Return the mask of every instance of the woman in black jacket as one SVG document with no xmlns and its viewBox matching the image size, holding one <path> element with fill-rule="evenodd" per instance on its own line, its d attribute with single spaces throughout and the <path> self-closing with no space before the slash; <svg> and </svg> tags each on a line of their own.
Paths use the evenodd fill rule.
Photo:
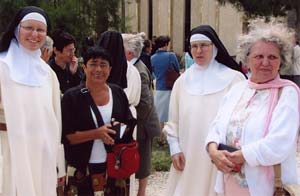
<svg viewBox="0 0 300 196">
<path fill-rule="evenodd" d="M 78 86 L 67 91 L 64 95 L 62 101 L 63 138 L 63 142 L 65 145 L 66 158 L 68 165 L 74 167 L 75 171 L 73 179 L 76 183 L 72 184 L 69 180 L 69 191 L 78 192 L 78 195 L 94 195 L 94 192 L 100 192 L 104 191 L 106 195 L 127 195 L 129 187 L 129 179 L 121 179 L 125 181 L 119 184 L 120 180 L 106 178 L 106 162 L 107 152 L 114 143 L 119 143 L 120 138 L 112 128 L 112 121 L 120 122 L 125 131 L 121 141 L 124 142 L 132 140 L 132 132 L 135 125 L 136 121 L 132 116 L 129 107 L 127 97 L 121 88 L 116 85 L 106 83 L 111 69 L 110 57 L 106 50 L 102 48 L 94 47 L 89 49 L 84 56 L 84 69 L 86 76 L 86 82 Z M 118 186 L 122 184 L 125 186 Z"/>
</svg>

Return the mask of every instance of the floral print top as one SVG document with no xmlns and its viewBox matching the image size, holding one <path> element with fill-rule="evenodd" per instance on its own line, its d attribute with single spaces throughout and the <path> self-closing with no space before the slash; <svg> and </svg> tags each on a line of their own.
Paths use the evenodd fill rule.
<svg viewBox="0 0 300 196">
<path fill-rule="evenodd" d="M 266 102 L 266 101 L 269 96 L 269 90 L 264 90 L 246 89 L 240 99 L 238 103 L 233 111 L 227 128 L 226 137 L 226 144 L 234 147 L 240 149 L 244 142 L 244 137 L 243 139 L 244 132 L 244 128 L 251 114 L 258 110 L 261 105 Z M 242 188 L 248 188 L 247 182 L 245 176 L 245 171 L 244 166 L 242 166 L 240 172 L 232 172 L 231 174 L 234 178 L 237 184 Z"/>
</svg>

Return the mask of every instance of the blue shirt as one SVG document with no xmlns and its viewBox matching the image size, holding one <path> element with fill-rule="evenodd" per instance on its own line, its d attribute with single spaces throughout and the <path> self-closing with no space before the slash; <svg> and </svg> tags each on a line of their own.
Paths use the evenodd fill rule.
<svg viewBox="0 0 300 196">
<path fill-rule="evenodd" d="M 166 88 L 165 79 L 166 71 L 169 66 L 178 71 L 179 71 L 179 64 L 176 56 L 175 53 L 164 51 L 166 50 L 157 50 L 155 54 L 151 57 L 152 70 L 156 79 L 156 90 L 170 90 Z"/>
<path fill-rule="evenodd" d="M 194 62 L 194 61 L 190 56 L 188 52 L 186 52 L 184 57 L 185 63 L 185 70 L 189 68 Z"/>
</svg>

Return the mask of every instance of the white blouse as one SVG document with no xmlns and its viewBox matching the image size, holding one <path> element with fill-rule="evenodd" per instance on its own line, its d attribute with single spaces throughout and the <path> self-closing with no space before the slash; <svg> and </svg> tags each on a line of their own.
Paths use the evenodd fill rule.
<svg viewBox="0 0 300 196">
<path fill-rule="evenodd" d="M 246 161 L 244 165 L 246 179 L 251 195 L 264 195 L 269 196 L 273 195 L 274 184 L 273 183 L 273 164 L 281 163 L 282 171 L 282 179 L 283 183 L 297 183 L 296 156 L 296 137 L 299 125 L 298 96 L 296 90 L 292 87 L 288 86 L 283 88 L 282 93 L 272 115 L 268 134 L 264 136 L 265 121 L 268 110 L 268 104 L 269 90 L 258 91 L 258 95 L 254 96 L 251 102 L 251 112 L 243 127 L 241 150 Z M 220 108 L 218 114 L 213 122 L 206 140 L 206 147 L 209 142 L 226 143 L 226 136 L 230 120 L 236 105 L 240 100 L 242 95 L 251 94 L 252 89 L 248 87 L 247 80 L 233 87 L 224 98 Z M 219 172 L 215 188 L 216 192 L 223 193 L 223 174 Z"/>
<path fill-rule="evenodd" d="M 106 150 L 105 149 L 103 141 L 100 139 L 98 139 L 94 140 L 94 141 L 89 162 L 90 163 L 102 163 L 106 162 L 107 154 Z M 111 122 L 112 111 L 113 103 L 112 93 L 110 87 L 109 89 L 109 102 L 105 105 L 101 106 L 97 106 L 98 109 L 102 117 L 104 124 L 110 124 Z M 94 122 L 97 128 L 98 126 L 99 128 L 96 117 L 91 107 L 91 111 L 93 118 Z"/>
</svg>

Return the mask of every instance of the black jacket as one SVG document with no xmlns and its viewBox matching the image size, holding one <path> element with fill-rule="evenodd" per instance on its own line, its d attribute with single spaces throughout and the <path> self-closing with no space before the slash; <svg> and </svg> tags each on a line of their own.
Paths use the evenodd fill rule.
<svg viewBox="0 0 300 196">
<path fill-rule="evenodd" d="M 94 123 L 90 109 L 90 105 L 81 89 L 85 88 L 85 83 L 78 86 L 70 89 L 63 95 L 62 101 L 62 142 L 65 146 L 65 156 L 68 164 L 76 168 L 81 170 L 85 170 L 88 164 L 93 144 L 93 141 L 90 141 L 75 145 L 71 145 L 66 137 L 66 135 L 74 133 L 77 131 L 83 131 L 92 129 L 96 128 Z M 127 97 L 123 90 L 119 87 L 117 85 L 109 84 L 112 92 L 113 101 L 112 118 L 114 118 L 118 121 L 127 124 L 130 129 L 133 129 L 137 121 L 132 117 L 131 111 L 130 113 Z M 98 125 L 102 126 L 103 124 Z"/>
</svg>

